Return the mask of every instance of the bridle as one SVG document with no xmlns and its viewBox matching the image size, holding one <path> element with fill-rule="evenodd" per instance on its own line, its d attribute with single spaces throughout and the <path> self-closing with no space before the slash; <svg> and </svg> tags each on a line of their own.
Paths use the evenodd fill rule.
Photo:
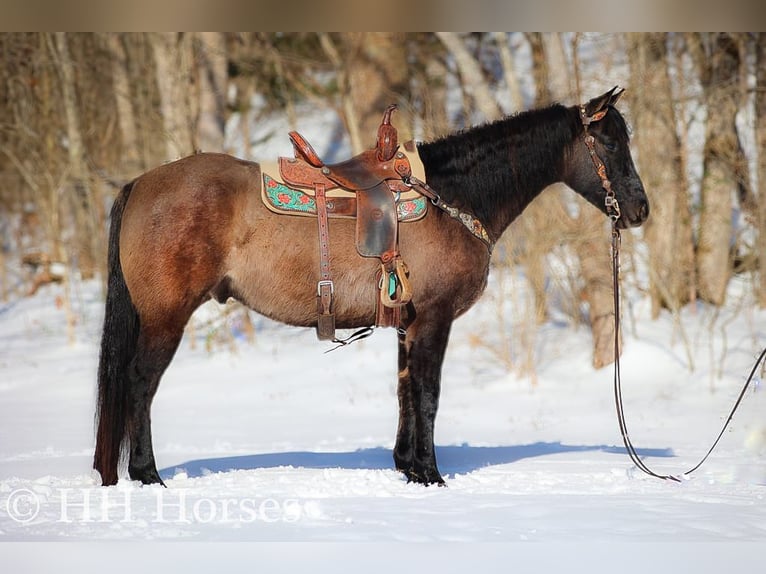
<svg viewBox="0 0 766 574">
<path fill-rule="evenodd" d="M 601 120 L 606 114 L 608 110 L 601 110 L 588 117 L 584 106 L 580 106 L 579 110 L 580 114 L 580 118 L 583 125 L 583 140 L 588 150 L 595 167 L 597 174 L 601 180 L 602 186 L 605 191 L 605 204 L 606 212 L 614 224 L 619 219 L 621 214 L 619 204 L 613 191 L 611 185 L 611 181 L 608 179 L 605 165 L 599 157 L 595 149 L 595 139 L 593 135 L 588 132 L 588 128 L 591 123 Z"/>
<path fill-rule="evenodd" d="M 611 248 L 613 279 L 614 339 L 614 369 L 613 373 L 614 393 L 618 421 L 624 445 L 633 463 L 645 474 L 659 479 L 680 482 L 703 465 L 717 446 L 727 429 L 746 393 L 760 365 L 766 357 L 766 349 L 763 350 L 754 365 L 720 432 L 707 452 L 696 465 L 679 475 L 661 474 L 650 469 L 639 456 L 629 436 L 623 406 L 620 365 L 620 327 L 619 258 L 621 242 L 620 231 L 616 224 L 621 215 L 620 207 L 607 175 L 605 166 L 595 150 L 595 137 L 587 131 L 590 124 L 600 120 L 606 115 L 607 110 L 601 110 L 588 117 L 584 106 L 580 106 L 579 111 L 583 127 L 583 139 L 605 192 L 604 206 L 611 221 Z"/>
</svg>

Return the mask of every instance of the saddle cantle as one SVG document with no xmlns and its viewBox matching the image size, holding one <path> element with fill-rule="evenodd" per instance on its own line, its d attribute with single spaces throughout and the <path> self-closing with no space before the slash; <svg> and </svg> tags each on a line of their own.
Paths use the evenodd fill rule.
<svg viewBox="0 0 766 574">
<path fill-rule="evenodd" d="M 325 164 L 306 139 L 297 132 L 289 132 L 295 154 L 293 158 L 279 158 L 279 178 L 264 172 L 262 197 L 268 208 L 275 212 L 317 216 L 319 230 L 320 278 L 317 288 L 318 308 L 317 332 L 320 339 L 336 340 L 333 309 L 334 288 L 329 262 L 329 217 L 356 217 L 356 248 L 361 256 L 378 258 L 382 262 L 379 280 L 380 292 L 376 322 L 377 326 L 399 326 L 400 308 L 411 300 L 407 271 L 398 250 L 398 221 L 413 221 L 424 216 L 427 208 L 427 199 L 411 188 L 412 166 L 408 156 L 412 155 L 399 150 L 396 130 L 390 120 L 396 105 L 387 107 L 379 127 L 375 147 L 340 163 Z"/>
</svg>

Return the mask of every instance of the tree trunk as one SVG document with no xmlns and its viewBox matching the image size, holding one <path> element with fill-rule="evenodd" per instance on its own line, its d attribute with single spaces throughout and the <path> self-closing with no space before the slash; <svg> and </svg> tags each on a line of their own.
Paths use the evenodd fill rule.
<svg viewBox="0 0 766 574">
<path fill-rule="evenodd" d="M 340 102 L 341 116 L 348 132 L 353 153 L 361 153 L 365 148 L 361 132 L 360 123 L 351 94 L 352 90 L 347 69 L 348 63 L 340 54 L 329 33 L 320 31 L 319 36 L 320 44 L 335 70 Z"/>
<path fill-rule="evenodd" d="M 526 272 L 526 276 L 533 294 L 536 324 L 543 324 L 548 318 L 548 295 L 546 288 L 548 273 L 546 257 L 560 239 L 550 232 L 540 231 L 551 229 L 550 220 L 555 217 L 562 221 L 567 221 L 560 199 L 560 189 L 556 186 L 543 192 L 525 211 L 518 224 L 524 247 L 520 255 L 520 261 Z M 543 107 L 552 104 L 552 96 L 550 88 L 550 69 L 542 33 L 530 33 L 526 35 L 532 51 L 533 73 L 535 81 L 535 108 Z"/>
<path fill-rule="evenodd" d="M 758 222 L 758 241 L 757 248 L 759 275 L 758 300 L 760 308 L 766 308 L 766 32 L 758 33 L 756 49 L 756 82 L 757 88 L 755 98 L 756 132 L 756 138 L 758 154 L 757 166 L 758 180 L 759 215 Z"/>
<path fill-rule="evenodd" d="M 732 274 L 732 228 L 733 196 L 737 192 L 742 149 L 736 129 L 736 115 L 739 108 L 738 104 L 740 61 L 739 46 L 730 34 L 715 34 L 710 40 L 709 57 L 699 48 L 704 42 L 698 41 L 696 49 L 707 109 L 706 139 L 704 149 L 697 256 L 698 294 L 701 298 L 715 305 L 723 304 L 729 279 Z M 699 35 L 693 35 L 691 40 L 699 40 Z"/>
<path fill-rule="evenodd" d="M 582 206 L 577 223 L 578 235 L 573 244 L 574 250 L 578 258 L 583 285 L 583 295 L 588 305 L 588 314 L 592 337 L 592 363 L 594 368 L 599 369 L 614 362 L 614 312 L 612 274 L 609 244 L 605 239 L 603 214 L 590 206 Z"/>
<path fill-rule="evenodd" d="M 545 54 L 547 59 L 548 75 L 550 86 L 551 96 L 554 101 L 567 102 L 572 98 L 574 91 L 571 69 L 569 65 L 564 47 L 562 38 L 560 33 L 548 33 L 543 36 L 543 41 L 545 48 Z"/>
<path fill-rule="evenodd" d="M 83 278 L 88 279 L 94 276 L 97 261 L 105 258 L 99 257 L 103 243 L 97 232 L 95 220 L 94 191 L 91 184 L 85 159 L 85 152 L 80 124 L 80 115 L 77 102 L 74 67 L 70 55 L 66 33 L 60 32 L 55 34 L 56 49 L 56 58 L 61 80 L 62 101 L 66 118 L 68 165 L 73 194 L 71 203 L 76 224 L 78 248 L 78 267 Z"/>
<path fill-rule="evenodd" d="M 651 216 L 643 228 L 649 251 L 649 292 L 652 304 L 652 316 L 656 318 L 664 306 L 675 312 L 694 296 L 694 258 L 691 216 L 682 162 L 682 146 L 676 129 L 677 121 L 668 70 L 667 35 L 663 33 L 628 35 L 628 53 L 632 82 L 638 88 L 627 91 L 634 128 L 634 147 L 637 151 L 637 163 L 651 205 Z"/>
<path fill-rule="evenodd" d="M 140 164 L 141 169 L 152 167 L 175 155 L 168 155 L 164 122 L 160 102 L 162 98 L 157 79 L 157 69 L 154 54 L 152 33 L 123 33 L 121 39 L 126 55 L 126 67 L 134 116 Z"/>
<path fill-rule="evenodd" d="M 448 110 L 448 93 L 446 82 L 448 71 L 443 58 L 423 55 L 424 63 L 422 73 L 417 77 L 416 82 L 417 95 L 422 102 L 422 133 L 416 135 L 422 139 L 430 140 L 447 135 L 453 131 L 454 127 L 449 117 Z"/>
<path fill-rule="evenodd" d="M 122 35 L 115 33 L 107 33 L 106 42 L 111 55 L 112 65 L 112 80 L 114 87 L 115 102 L 117 113 L 117 118 L 120 131 L 123 169 L 129 173 L 137 172 L 141 166 L 138 154 L 139 149 L 135 114 L 131 96 L 130 83 L 127 65 L 127 56 L 123 42 Z"/>
<path fill-rule="evenodd" d="M 455 60 L 464 88 L 471 96 L 478 111 L 489 121 L 495 120 L 501 117 L 502 113 L 490 90 L 479 63 L 466 47 L 463 41 L 457 33 L 451 32 L 437 32 L 436 35 L 449 51 Z"/>
<path fill-rule="evenodd" d="M 399 133 L 400 142 L 413 138 L 413 114 L 409 105 L 410 79 L 407 61 L 408 46 L 404 34 L 398 33 L 347 32 L 341 34 L 335 39 L 327 33 L 319 33 L 320 44 L 336 70 L 341 114 L 349 134 L 353 153 L 357 153 L 374 147 L 378 127 L 386 108 L 391 104 L 400 104 L 393 121 Z"/>
<path fill-rule="evenodd" d="M 407 59 L 408 51 L 406 36 L 402 33 L 384 32 L 366 32 L 364 33 L 344 33 L 343 38 L 344 47 L 348 55 L 347 60 L 351 98 L 358 120 L 363 149 L 368 149 L 374 146 L 378 127 L 385 109 L 391 104 L 400 105 L 393 120 L 399 133 L 400 142 L 413 138 L 413 111 L 409 105 L 410 77 Z"/>
<path fill-rule="evenodd" d="M 494 32 L 493 36 L 497 45 L 509 98 L 511 103 L 510 108 L 510 113 L 515 113 L 524 109 L 524 103 L 522 93 L 509 43 L 508 34 L 504 32 Z"/>
<path fill-rule="evenodd" d="M 535 90 L 535 105 L 538 107 L 548 105 L 552 102 L 552 97 L 550 89 L 550 81 L 549 66 L 543 34 L 539 32 L 526 33 L 527 40 L 530 45 L 532 56 L 532 73 L 534 78 Z"/>
<path fill-rule="evenodd" d="M 214 32 L 200 32 L 197 36 L 197 61 L 199 81 L 199 118 L 197 136 L 199 147 L 205 151 L 223 151 L 226 107 L 227 85 L 227 62 L 225 38 L 224 33 Z"/>
<path fill-rule="evenodd" d="M 192 60 L 191 42 L 188 33 L 155 33 L 149 35 L 156 67 L 156 79 L 160 97 L 160 107 L 166 144 L 166 159 L 174 160 L 195 152 L 194 135 L 196 122 L 192 112 L 191 96 L 193 92 L 191 68 Z"/>
</svg>

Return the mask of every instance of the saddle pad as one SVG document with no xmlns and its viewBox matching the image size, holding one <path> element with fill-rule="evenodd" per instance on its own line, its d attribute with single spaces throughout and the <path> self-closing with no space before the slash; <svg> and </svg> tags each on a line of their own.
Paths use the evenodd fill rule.
<svg viewBox="0 0 766 574">
<path fill-rule="evenodd" d="M 275 163 L 261 163 L 262 178 L 261 195 L 263 202 L 268 209 L 278 214 L 312 216 L 316 216 L 316 203 L 312 191 L 292 188 L 285 183 L 279 174 L 279 165 Z M 427 211 L 428 200 L 414 190 L 400 193 L 397 202 L 397 214 L 399 222 L 407 222 L 416 221 L 424 217 Z M 332 218 L 356 218 L 356 194 L 338 188 L 326 191 L 328 215 Z"/>
<path fill-rule="evenodd" d="M 267 208 L 276 213 L 291 215 L 316 216 L 316 203 L 315 198 L 304 190 L 295 189 L 290 187 L 270 174 L 263 173 L 262 199 Z M 327 193 L 327 209 L 329 217 L 356 218 L 356 198 L 355 193 L 335 189 Z M 396 203 L 398 221 L 403 222 L 409 222 L 418 220 L 425 216 L 427 209 L 427 199 L 415 192 L 406 192 L 415 196 L 410 199 L 404 199 L 404 193 Z"/>
</svg>

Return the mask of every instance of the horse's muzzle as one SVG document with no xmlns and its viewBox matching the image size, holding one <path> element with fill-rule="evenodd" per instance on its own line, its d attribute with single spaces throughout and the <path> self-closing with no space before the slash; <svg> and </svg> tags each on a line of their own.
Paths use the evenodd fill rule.
<svg viewBox="0 0 766 574">
<path fill-rule="evenodd" d="M 626 206 L 621 205 L 621 216 L 617 221 L 617 228 L 624 229 L 641 226 L 648 218 L 649 214 L 649 206 L 648 201 L 644 199 Z"/>
</svg>

